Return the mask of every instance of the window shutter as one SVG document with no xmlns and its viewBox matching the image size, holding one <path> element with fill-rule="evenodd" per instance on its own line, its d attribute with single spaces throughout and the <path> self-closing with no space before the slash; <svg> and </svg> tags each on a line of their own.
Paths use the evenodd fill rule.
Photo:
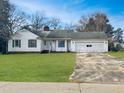
<svg viewBox="0 0 124 93">
<path fill-rule="evenodd" d="M 12 40 L 12 46 L 14 49 L 14 40 Z"/>
<path fill-rule="evenodd" d="M 21 47 L 21 40 L 19 40 L 19 47 Z"/>
</svg>

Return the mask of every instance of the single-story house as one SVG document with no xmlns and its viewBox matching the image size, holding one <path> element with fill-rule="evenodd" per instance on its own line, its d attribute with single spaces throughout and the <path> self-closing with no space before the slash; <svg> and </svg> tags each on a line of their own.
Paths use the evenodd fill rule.
<svg viewBox="0 0 124 93">
<path fill-rule="evenodd" d="M 65 52 L 69 51 L 72 52 L 108 52 L 108 42 L 107 37 L 104 32 L 72 32 L 64 30 L 45 31 L 43 31 L 34 32 L 24 29 L 23 29 L 21 30 L 16 32 L 11 38 L 8 43 L 8 52 L 40 52 L 44 51 L 55 52 Z"/>
</svg>

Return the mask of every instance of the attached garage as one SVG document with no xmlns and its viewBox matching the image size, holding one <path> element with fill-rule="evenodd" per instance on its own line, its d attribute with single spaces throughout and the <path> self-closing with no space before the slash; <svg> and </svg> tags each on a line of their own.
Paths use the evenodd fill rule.
<svg viewBox="0 0 124 93">
<path fill-rule="evenodd" d="M 80 32 L 76 33 L 72 33 L 71 36 L 71 37 L 73 40 L 71 42 L 71 51 L 76 52 L 108 52 L 108 44 L 107 35 L 106 37 L 105 33 L 101 32 Z"/>
<path fill-rule="evenodd" d="M 107 52 L 106 45 L 107 47 L 107 40 L 106 42 L 104 41 L 100 41 L 102 42 L 98 41 L 94 41 L 90 42 L 92 41 L 87 42 L 81 41 L 83 42 L 75 42 L 75 51 L 78 52 Z"/>
</svg>

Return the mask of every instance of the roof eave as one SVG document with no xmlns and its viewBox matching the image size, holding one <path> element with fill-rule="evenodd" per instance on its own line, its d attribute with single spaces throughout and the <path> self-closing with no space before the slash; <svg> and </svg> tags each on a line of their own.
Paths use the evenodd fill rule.
<svg viewBox="0 0 124 93">
<path fill-rule="evenodd" d="M 43 38 L 43 40 L 71 40 L 71 38 Z"/>
</svg>

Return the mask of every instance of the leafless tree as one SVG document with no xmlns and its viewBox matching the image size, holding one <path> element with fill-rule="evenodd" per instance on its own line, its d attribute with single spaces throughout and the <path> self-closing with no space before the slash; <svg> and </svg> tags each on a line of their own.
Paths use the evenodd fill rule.
<svg viewBox="0 0 124 93">
<path fill-rule="evenodd" d="M 81 32 L 85 30 L 83 29 L 85 29 L 89 19 L 89 16 L 82 16 L 79 21 L 79 23 L 76 29 L 77 29 L 77 31 Z"/>
<path fill-rule="evenodd" d="M 96 12 L 94 19 L 96 27 L 96 31 L 101 31 L 99 32 L 103 31 L 106 31 L 107 27 L 107 24 L 109 21 L 106 15 L 106 14 L 98 12 L 97 14 Z"/>
<path fill-rule="evenodd" d="M 76 30 L 80 32 L 81 32 L 85 31 L 88 23 L 92 21 L 91 18 L 95 17 L 94 16 L 92 13 L 91 15 L 81 16 L 81 17 L 77 25 L 77 26 Z"/>
<path fill-rule="evenodd" d="M 28 16 L 26 15 L 27 14 L 22 11 L 16 8 L 16 6 L 12 5 L 11 7 L 9 21 L 10 19 L 10 22 L 9 29 L 13 32 L 17 31 L 19 29 L 23 26 L 27 24 L 27 20 Z"/>
<path fill-rule="evenodd" d="M 40 12 L 37 12 L 31 16 L 31 25 L 34 30 L 37 31 L 43 28 L 46 24 L 46 18 L 44 14 Z"/>
<path fill-rule="evenodd" d="M 61 28 L 61 23 L 60 19 L 56 17 L 51 17 L 53 18 L 49 18 L 46 24 L 52 29 L 57 29 Z"/>
<path fill-rule="evenodd" d="M 77 28 L 78 31 L 92 32 L 96 31 L 94 32 L 105 32 L 106 33 L 108 37 L 112 37 L 113 29 L 112 25 L 108 23 L 110 22 L 109 21 L 108 18 L 106 14 L 100 12 L 96 12 L 96 13 L 90 16 L 82 16 L 79 22 L 79 24 Z"/>
<path fill-rule="evenodd" d="M 76 29 L 77 27 L 77 25 L 72 23 L 68 23 L 67 25 L 66 23 L 64 29 L 70 31 L 72 31 Z"/>
<path fill-rule="evenodd" d="M 85 29 L 84 27 L 84 31 L 89 32 L 91 32 L 96 31 L 96 27 L 94 18 L 90 17 L 92 18 L 89 18 L 88 24 L 87 22 Z"/>
<path fill-rule="evenodd" d="M 114 29 L 110 23 L 109 24 L 109 20 L 106 14 L 99 12 L 97 12 L 94 17 L 96 28 L 96 30 L 94 31 L 101 32 L 105 32 L 109 39 L 111 40 L 111 39 L 113 35 L 113 29 Z"/>
</svg>

